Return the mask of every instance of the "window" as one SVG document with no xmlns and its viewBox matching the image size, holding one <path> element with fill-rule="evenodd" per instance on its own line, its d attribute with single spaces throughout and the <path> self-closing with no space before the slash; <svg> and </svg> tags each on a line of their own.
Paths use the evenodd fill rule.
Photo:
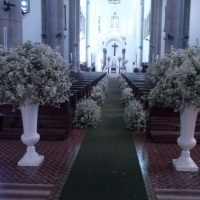
<svg viewBox="0 0 200 200">
<path fill-rule="evenodd" d="M 29 0 L 21 0 L 21 4 L 22 14 L 25 14 L 29 12 Z"/>
</svg>

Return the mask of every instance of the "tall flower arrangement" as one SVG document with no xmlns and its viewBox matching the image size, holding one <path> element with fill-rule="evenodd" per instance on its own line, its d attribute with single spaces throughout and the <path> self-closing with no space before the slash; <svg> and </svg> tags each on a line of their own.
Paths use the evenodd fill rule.
<svg viewBox="0 0 200 200">
<path fill-rule="evenodd" d="M 150 80 L 153 80 L 154 88 L 150 92 L 149 99 L 151 105 L 156 106 L 162 105 L 163 106 L 172 107 L 176 110 L 180 110 L 180 135 L 177 140 L 178 145 L 182 150 L 181 155 L 177 159 L 173 159 L 172 163 L 177 171 L 199 171 L 197 166 L 190 156 L 190 151 L 196 144 L 196 140 L 194 137 L 196 120 L 199 108 L 200 108 L 200 48 L 198 44 L 194 46 L 188 46 L 187 48 L 178 50 L 172 49 L 168 57 L 171 60 L 167 60 L 168 65 L 165 70 L 159 65 L 154 65 L 159 69 L 153 69 L 150 73 Z M 155 80 L 159 80 L 156 84 Z M 162 76 L 158 77 L 160 73 Z"/>
<path fill-rule="evenodd" d="M 34 44 L 29 41 L 23 44 L 11 47 L 7 52 L 0 51 L 0 103 L 12 103 L 15 105 L 20 107 L 27 104 L 39 104 L 43 105 L 46 104 L 54 106 L 58 106 L 60 103 L 64 102 L 69 99 L 71 82 L 68 70 L 69 66 L 58 51 L 51 48 L 47 45 L 43 44 Z"/>
<path fill-rule="evenodd" d="M 160 60 L 156 62 L 152 67 L 153 67 L 149 72 L 149 77 L 152 82 L 154 86 L 150 93 L 149 99 L 151 105 L 160 105 L 168 107 L 172 107 L 178 110 L 186 106 L 191 105 L 197 108 L 200 108 L 200 49 L 198 45 L 196 46 L 189 46 L 184 49 L 171 49 L 171 52 L 167 56 Z"/>
</svg>

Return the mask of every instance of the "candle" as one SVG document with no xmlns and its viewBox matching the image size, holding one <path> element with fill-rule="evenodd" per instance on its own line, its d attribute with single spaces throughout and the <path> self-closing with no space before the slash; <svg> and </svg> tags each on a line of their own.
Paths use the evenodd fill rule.
<svg viewBox="0 0 200 200">
<path fill-rule="evenodd" d="M 4 27 L 3 30 L 3 44 L 6 49 L 7 49 L 7 27 Z"/>
<path fill-rule="evenodd" d="M 71 52 L 70 54 L 70 60 L 72 63 L 73 60 L 73 56 Z"/>
</svg>

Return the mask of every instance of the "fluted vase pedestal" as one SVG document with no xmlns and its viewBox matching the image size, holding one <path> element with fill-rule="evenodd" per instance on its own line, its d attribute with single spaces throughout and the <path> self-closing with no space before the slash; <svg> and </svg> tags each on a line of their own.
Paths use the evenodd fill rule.
<svg viewBox="0 0 200 200">
<path fill-rule="evenodd" d="M 22 120 L 23 124 L 23 130 L 24 132 L 21 137 L 22 142 L 26 145 L 27 145 L 27 149 L 25 154 L 24 155 L 18 162 L 18 166 L 38 166 L 43 162 L 44 158 L 44 156 L 37 153 L 34 145 L 39 141 L 40 137 L 40 136 L 37 132 L 37 126 L 38 114 L 39 104 L 30 104 L 21 107 Z"/>
<path fill-rule="evenodd" d="M 180 119 L 181 126 L 180 135 L 178 139 L 177 138 L 177 142 L 179 146 L 182 150 L 181 154 L 177 159 L 173 159 L 172 163 L 177 171 L 191 171 L 195 172 L 198 171 L 198 167 L 190 156 L 190 150 L 195 147 L 196 143 L 196 138 L 195 140 L 194 135 L 198 110 L 196 109 L 192 106 L 186 106 L 181 114 Z"/>
</svg>

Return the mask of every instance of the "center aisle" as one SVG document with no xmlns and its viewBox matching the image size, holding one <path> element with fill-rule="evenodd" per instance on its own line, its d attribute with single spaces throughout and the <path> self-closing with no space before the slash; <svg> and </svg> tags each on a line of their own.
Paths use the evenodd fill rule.
<svg viewBox="0 0 200 200">
<path fill-rule="evenodd" d="M 109 89 L 107 94 L 105 103 L 102 108 L 102 122 L 98 124 L 97 128 L 88 128 L 80 149 L 65 185 L 61 194 L 60 200 L 135 200 L 148 200 L 147 196 L 135 148 L 131 132 L 126 130 L 125 127 L 123 118 L 124 110 L 120 103 L 120 91 L 117 78 L 109 78 Z"/>
</svg>

